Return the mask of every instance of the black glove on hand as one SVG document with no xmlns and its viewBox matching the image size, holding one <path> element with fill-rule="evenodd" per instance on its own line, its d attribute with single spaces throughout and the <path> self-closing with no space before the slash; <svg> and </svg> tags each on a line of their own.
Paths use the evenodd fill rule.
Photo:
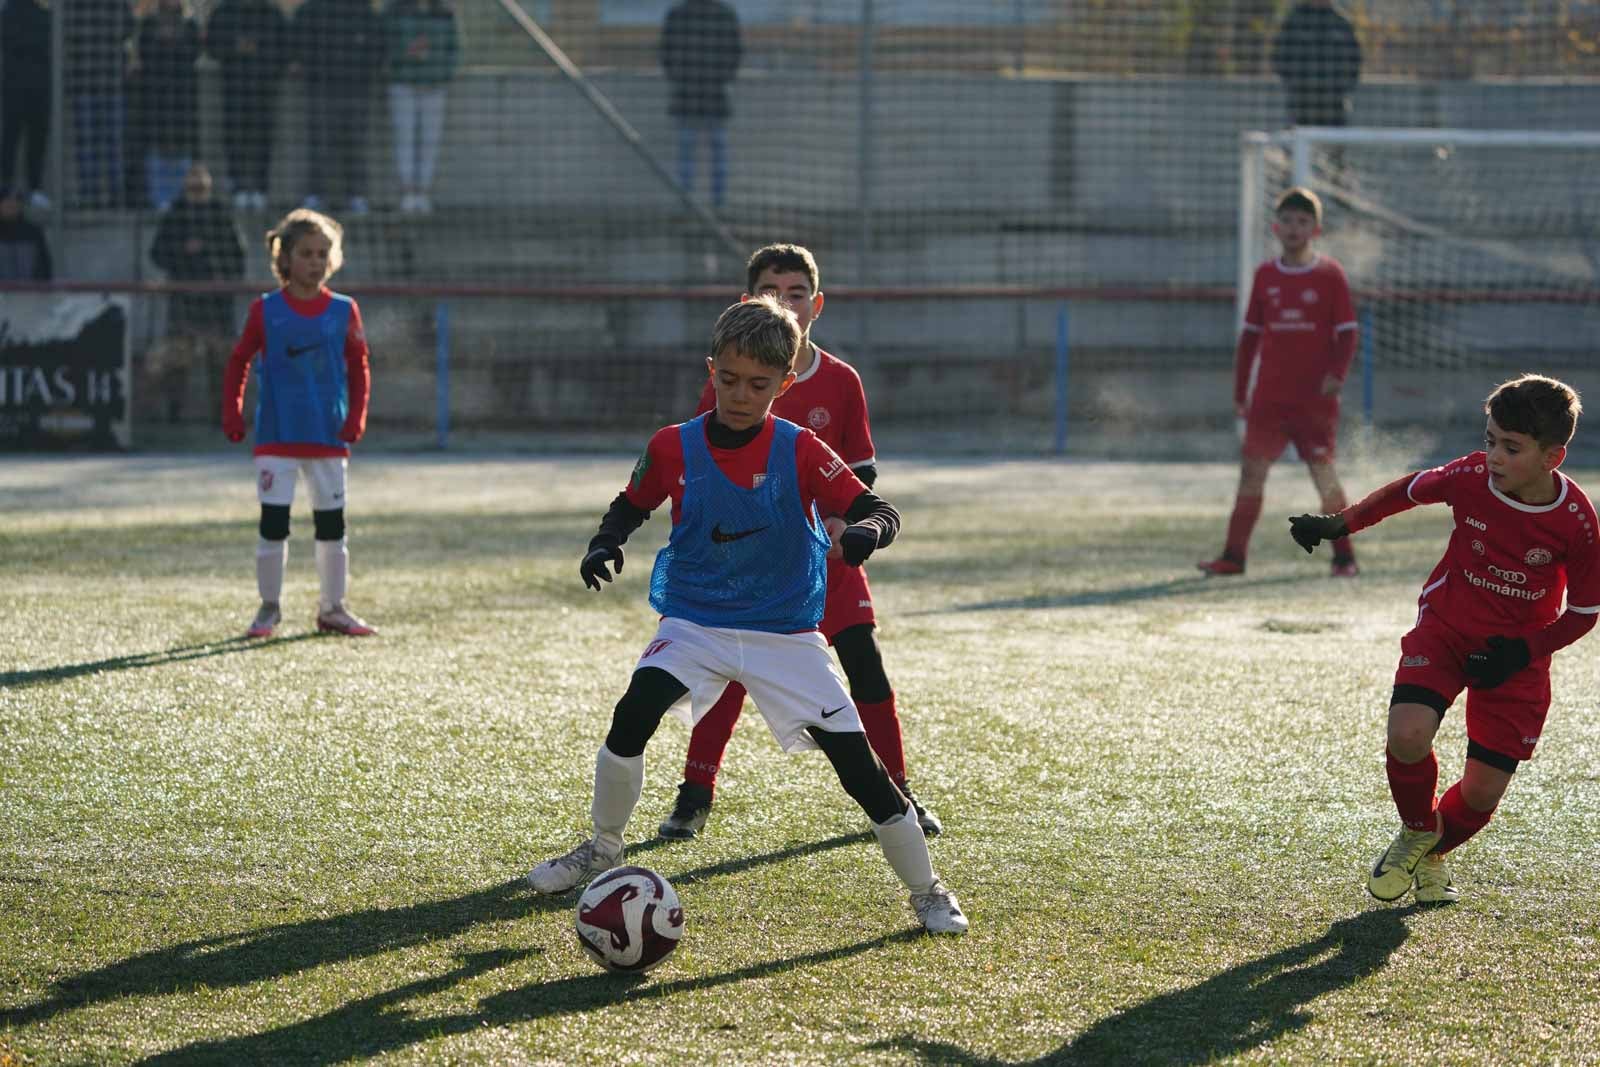
<svg viewBox="0 0 1600 1067">
<path fill-rule="evenodd" d="M 1343 516 L 1338 514 L 1324 515 L 1305 514 L 1289 518 L 1291 536 L 1307 553 L 1311 553 L 1319 543 L 1349 536 L 1349 531 Z"/>
<path fill-rule="evenodd" d="M 874 526 L 862 524 L 848 526 L 840 536 L 840 542 L 842 561 L 847 566 L 858 567 L 871 555 L 878 545 L 878 529 Z"/>
<path fill-rule="evenodd" d="M 610 583 L 613 579 L 607 567 L 608 561 L 613 563 L 618 574 L 623 568 L 624 557 L 620 546 L 612 544 L 593 545 L 580 563 L 580 575 L 587 586 L 597 591 L 601 589 L 601 580 Z"/>
<path fill-rule="evenodd" d="M 1496 635 L 1486 638 L 1486 649 L 1472 652 L 1466 657 L 1465 669 L 1475 688 L 1486 689 L 1499 686 L 1530 663 L 1531 655 L 1526 640 Z"/>
</svg>

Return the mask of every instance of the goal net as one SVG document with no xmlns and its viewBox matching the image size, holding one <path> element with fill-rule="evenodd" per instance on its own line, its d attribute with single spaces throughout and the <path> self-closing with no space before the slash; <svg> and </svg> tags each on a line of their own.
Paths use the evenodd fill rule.
<svg viewBox="0 0 1600 1067">
<path fill-rule="evenodd" d="M 1341 260 L 1355 294 L 1363 335 L 1358 364 L 1363 415 L 1382 422 L 1388 411 L 1404 410 L 1409 420 L 1431 407 L 1439 417 L 1462 417 L 1476 411 L 1471 402 L 1503 377 L 1525 371 L 1565 375 L 1591 366 L 1600 334 L 1600 206 L 1588 192 L 1600 157 L 1600 133 L 1590 131 L 1376 128 L 1305 128 L 1242 135 L 1237 309 L 1241 316 L 1255 265 L 1278 250 L 1271 232 L 1272 204 L 1285 187 L 1303 185 L 1321 196 L 1325 216 L 1320 248 Z"/>
</svg>

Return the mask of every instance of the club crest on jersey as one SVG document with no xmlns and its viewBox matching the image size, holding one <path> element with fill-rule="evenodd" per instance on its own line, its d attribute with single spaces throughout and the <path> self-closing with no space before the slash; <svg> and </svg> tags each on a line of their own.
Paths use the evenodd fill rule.
<svg viewBox="0 0 1600 1067">
<path fill-rule="evenodd" d="M 807 415 L 807 423 L 811 429 L 819 431 L 829 425 L 831 418 L 829 411 L 824 407 L 818 406 L 811 409 Z"/>
<path fill-rule="evenodd" d="M 1471 547 L 1475 553 L 1482 555 L 1486 554 L 1486 548 L 1484 544 L 1481 540 L 1474 539 L 1471 543 Z"/>
<path fill-rule="evenodd" d="M 1553 554 L 1547 548 L 1537 547 L 1528 550 L 1524 556 L 1524 561 L 1527 565 L 1537 567 L 1546 565 L 1552 562 Z"/>
<path fill-rule="evenodd" d="M 1309 288 L 1302 290 L 1301 297 L 1302 302 L 1308 304 L 1315 304 L 1319 298 L 1316 290 Z"/>
</svg>

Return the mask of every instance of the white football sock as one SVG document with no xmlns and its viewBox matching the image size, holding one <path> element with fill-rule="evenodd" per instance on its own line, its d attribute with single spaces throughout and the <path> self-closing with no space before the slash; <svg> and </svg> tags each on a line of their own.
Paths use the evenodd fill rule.
<svg viewBox="0 0 1600 1067">
<path fill-rule="evenodd" d="M 288 550 L 288 540 L 276 541 L 258 539 L 256 558 L 256 569 L 259 593 L 263 603 L 280 603 Z"/>
<path fill-rule="evenodd" d="M 644 755 L 626 758 L 617 756 L 602 744 L 596 759 L 594 794 L 591 809 L 597 843 L 608 853 L 618 852 L 622 847 L 624 829 L 641 794 L 644 777 Z"/>
<path fill-rule="evenodd" d="M 927 893 L 937 879 L 932 869 L 926 839 L 912 808 L 906 813 L 895 817 L 882 824 L 873 824 L 873 830 L 891 868 L 912 893 Z"/>
<path fill-rule="evenodd" d="M 348 579 L 348 555 L 346 539 L 342 538 L 337 541 L 316 540 L 315 544 L 316 562 L 320 585 L 320 611 L 328 612 L 343 604 L 346 595 Z"/>
</svg>

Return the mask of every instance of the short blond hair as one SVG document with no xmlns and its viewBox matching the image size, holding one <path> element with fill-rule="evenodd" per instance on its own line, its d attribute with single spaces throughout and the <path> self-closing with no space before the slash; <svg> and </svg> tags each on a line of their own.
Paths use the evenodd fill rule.
<svg viewBox="0 0 1600 1067">
<path fill-rule="evenodd" d="M 342 266 L 343 260 L 342 242 L 343 232 L 342 226 L 330 216 L 307 208 L 297 208 L 286 215 L 265 235 L 271 269 L 280 283 L 286 285 L 289 281 L 289 261 L 296 243 L 303 237 L 313 233 L 322 233 L 330 242 L 327 278 L 331 278 Z"/>
<path fill-rule="evenodd" d="M 731 349 L 762 364 L 786 371 L 791 370 L 803 337 L 795 314 L 769 294 L 755 297 L 730 306 L 721 313 L 713 330 L 711 352 L 713 358 Z"/>
</svg>

